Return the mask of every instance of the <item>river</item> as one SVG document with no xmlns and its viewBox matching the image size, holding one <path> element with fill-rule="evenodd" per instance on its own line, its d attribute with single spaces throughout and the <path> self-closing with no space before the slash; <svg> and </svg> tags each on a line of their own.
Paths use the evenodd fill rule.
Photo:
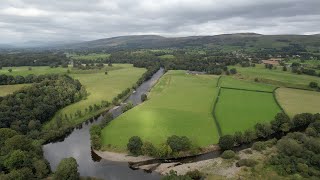
<svg viewBox="0 0 320 180">
<path fill-rule="evenodd" d="M 148 179 L 152 180 L 155 179 L 159 179 L 162 177 L 157 173 L 146 173 L 141 170 L 133 170 L 129 168 L 128 163 L 115 162 L 109 161 L 102 159 L 91 151 L 89 130 L 92 125 L 100 122 L 103 117 L 99 117 L 99 118 L 91 122 L 83 123 L 81 127 L 82 128 L 74 129 L 72 133 L 59 142 L 55 142 L 43 145 L 44 157 L 49 161 L 52 171 L 55 171 L 59 163 L 63 158 L 72 157 L 76 159 L 79 166 L 78 169 L 81 176 L 88 176 L 111 180 L 123 180 L 127 179 L 134 180 Z M 160 68 L 152 77 L 152 78 L 140 85 L 136 90 L 125 102 L 131 102 L 135 105 L 141 104 L 141 94 L 148 92 L 157 81 L 164 73 L 164 69 Z M 121 107 L 112 110 L 113 117 L 118 117 L 121 113 Z"/>
</svg>

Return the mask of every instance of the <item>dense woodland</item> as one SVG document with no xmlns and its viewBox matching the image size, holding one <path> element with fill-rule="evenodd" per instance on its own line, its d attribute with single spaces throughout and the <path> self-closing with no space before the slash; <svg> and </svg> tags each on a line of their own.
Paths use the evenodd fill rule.
<svg viewBox="0 0 320 180">
<path fill-rule="evenodd" d="M 0 53 L 0 68 L 2 67 L 23 66 L 51 66 L 66 65 L 68 64 L 70 60 L 66 56 L 64 53 L 54 52 L 14 52 L 10 53 Z"/>
</svg>

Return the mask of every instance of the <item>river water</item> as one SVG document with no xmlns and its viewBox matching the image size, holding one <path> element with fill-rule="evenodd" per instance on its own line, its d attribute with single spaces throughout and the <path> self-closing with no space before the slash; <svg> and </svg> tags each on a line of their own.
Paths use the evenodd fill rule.
<svg viewBox="0 0 320 180">
<path fill-rule="evenodd" d="M 109 161 L 102 159 L 91 151 L 90 142 L 90 137 L 89 130 L 91 125 L 99 123 L 103 117 L 99 117 L 99 118 L 91 122 L 85 123 L 82 124 L 81 128 L 74 129 L 72 133 L 59 142 L 55 142 L 47 144 L 43 146 L 44 156 L 50 163 L 52 171 L 55 171 L 59 163 L 63 158 L 72 157 L 76 159 L 79 166 L 78 169 L 81 176 L 88 176 L 111 180 L 124 180 L 128 179 L 132 180 L 151 179 L 149 180 L 158 179 L 162 177 L 156 173 L 146 173 L 141 170 L 131 170 L 126 162 L 115 162 Z M 136 90 L 125 102 L 131 102 L 136 105 L 141 103 L 141 94 L 148 92 L 151 88 L 164 73 L 164 71 L 161 67 L 152 77 L 152 78 L 140 85 Z M 119 116 L 122 112 L 120 107 L 111 110 L 114 117 Z"/>
</svg>

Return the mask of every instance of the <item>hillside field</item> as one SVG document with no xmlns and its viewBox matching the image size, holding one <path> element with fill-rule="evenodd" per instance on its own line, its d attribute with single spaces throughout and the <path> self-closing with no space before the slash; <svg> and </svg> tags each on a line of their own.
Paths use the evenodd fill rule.
<svg viewBox="0 0 320 180">
<path fill-rule="evenodd" d="M 280 88 L 276 90 L 276 96 L 279 102 L 286 113 L 292 118 L 295 114 L 308 112 L 309 113 L 320 113 L 320 92 L 302 90 L 285 88 Z"/>
<path fill-rule="evenodd" d="M 274 119 L 275 116 L 280 110 L 273 97 L 272 93 L 259 92 L 239 90 L 227 89 L 222 88 L 220 94 L 218 103 L 217 103 L 215 111 L 216 117 L 220 125 L 221 129 L 223 135 L 232 134 L 237 131 L 244 131 L 248 129 L 253 129 L 254 125 L 259 122 L 268 122 Z"/>
<path fill-rule="evenodd" d="M 100 112 L 89 112 L 85 114 L 85 109 L 94 104 L 100 105 L 102 100 L 111 102 L 114 97 L 115 97 L 124 90 L 133 86 L 146 70 L 143 68 L 136 68 L 131 65 L 127 64 L 113 64 L 112 68 L 108 67 L 108 75 L 104 75 L 104 70 L 100 70 L 92 71 L 92 73 L 86 73 L 86 69 L 81 75 L 79 72 L 73 73 L 71 72 L 70 76 L 80 81 L 82 85 L 84 85 L 89 95 L 86 99 L 70 105 L 64 108 L 57 113 L 52 120 L 45 124 L 45 128 L 51 128 L 55 123 L 55 119 L 60 115 L 64 116 L 65 114 L 70 115 L 74 115 L 79 109 L 84 115 L 80 118 L 75 118 L 71 119 L 66 123 L 76 124 L 80 123 L 85 120 L 95 115 Z"/>
<path fill-rule="evenodd" d="M 11 94 L 16 91 L 26 86 L 28 86 L 28 84 L 17 84 L 15 85 L 0 85 L 0 97 L 3 96 L 7 96 L 5 95 Z"/>
<path fill-rule="evenodd" d="M 230 76 L 222 76 L 219 83 L 219 86 L 223 87 L 240 89 L 255 90 L 271 92 L 276 88 L 275 86 L 267 84 L 252 82 L 254 81 L 240 80 Z"/>
<path fill-rule="evenodd" d="M 102 137 L 103 145 L 111 147 L 114 151 L 125 151 L 129 138 L 133 136 L 140 136 L 142 140 L 151 142 L 156 146 L 158 146 L 166 141 L 167 137 L 173 135 L 186 136 L 192 140 L 198 146 L 202 147 L 217 143 L 219 137 L 212 114 L 213 106 L 217 92 L 216 84 L 217 82 L 217 76 L 207 75 L 201 75 L 197 76 L 188 74 L 184 71 L 169 71 L 164 75 L 151 91 L 149 96 L 149 100 L 121 115 L 113 121 L 102 130 Z"/>
<path fill-rule="evenodd" d="M 249 67 L 231 66 L 228 68 L 236 68 L 239 74 L 233 75 L 237 78 L 245 79 L 247 80 L 254 81 L 255 78 L 258 78 L 261 83 L 265 83 L 272 84 L 276 86 L 292 87 L 309 89 L 309 86 L 308 86 L 311 81 L 318 82 L 320 85 L 320 78 L 315 76 L 305 75 L 301 74 L 301 75 L 296 74 L 289 71 L 282 71 L 282 70 L 281 66 L 276 69 L 270 70 L 265 68 L 263 64 L 257 64 L 256 67 Z"/>
</svg>

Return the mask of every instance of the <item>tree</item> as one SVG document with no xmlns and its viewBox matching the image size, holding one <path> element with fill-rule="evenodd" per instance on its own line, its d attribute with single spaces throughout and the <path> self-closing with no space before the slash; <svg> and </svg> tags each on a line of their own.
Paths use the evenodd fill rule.
<svg viewBox="0 0 320 180">
<path fill-rule="evenodd" d="M 141 154 L 141 150 L 143 143 L 140 137 L 136 136 L 134 136 L 130 138 L 128 144 L 127 143 L 127 148 L 129 151 L 130 152 L 135 155 L 137 155 Z"/>
<path fill-rule="evenodd" d="M 31 162 L 27 155 L 26 151 L 16 150 L 11 153 L 10 153 L 9 157 L 5 159 L 4 163 L 5 167 L 11 170 L 14 169 L 19 169 L 26 166 L 30 165 L 30 161 Z"/>
<path fill-rule="evenodd" d="M 309 85 L 309 87 L 313 88 L 317 88 L 318 87 L 318 83 L 316 82 L 310 82 Z"/>
<path fill-rule="evenodd" d="M 232 136 L 234 137 L 234 142 L 238 144 L 242 144 L 243 142 L 243 133 L 239 131 L 235 132 L 236 133 Z"/>
<path fill-rule="evenodd" d="M 237 72 L 236 68 L 231 68 L 230 71 L 231 74 L 236 74 Z"/>
<path fill-rule="evenodd" d="M 285 113 L 281 112 L 276 115 L 274 120 L 272 121 L 271 122 L 271 127 L 273 131 L 278 132 L 288 132 L 290 128 L 290 119 Z"/>
<path fill-rule="evenodd" d="M 10 69 L 7 70 L 11 73 L 12 71 L 11 67 Z"/>
<path fill-rule="evenodd" d="M 310 113 L 301 113 L 303 114 L 298 114 L 293 117 L 292 122 L 294 127 L 296 128 L 308 126 L 310 123 L 314 122 L 314 119 L 312 114 Z"/>
<path fill-rule="evenodd" d="M 287 71 L 287 67 L 285 66 L 283 66 L 282 70 L 285 71 Z"/>
<path fill-rule="evenodd" d="M 108 75 L 108 71 L 105 71 L 105 75 Z"/>
<path fill-rule="evenodd" d="M 284 155 L 292 156 L 292 155 L 296 156 L 300 156 L 303 151 L 303 147 L 298 142 L 293 139 L 285 138 L 281 138 L 277 143 L 277 147 L 280 152 L 286 154 Z"/>
<path fill-rule="evenodd" d="M 152 156 L 156 156 L 157 151 L 153 144 L 150 142 L 144 142 L 142 147 L 141 150 L 142 154 L 145 155 Z"/>
<path fill-rule="evenodd" d="M 11 129 L 7 128 L 1 128 L 0 131 L 0 138 L 1 136 L 0 141 L 0 147 L 2 147 L 5 141 L 10 138 L 16 135 L 17 135 L 19 134 L 15 131 Z"/>
<path fill-rule="evenodd" d="M 141 101 L 143 102 L 147 100 L 147 95 L 146 94 L 142 94 L 141 97 Z"/>
<path fill-rule="evenodd" d="M 50 170 L 48 164 L 45 160 L 38 160 L 34 162 L 33 165 L 36 171 L 35 174 L 37 177 L 37 178 L 41 179 L 47 177 L 47 176 L 50 172 Z"/>
<path fill-rule="evenodd" d="M 78 165 L 76 161 L 73 157 L 69 157 L 71 158 L 66 158 L 61 160 L 53 177 L 54 180 L 79 180 L 80 178 L 78 170 Z"/>
<path fill-rule="evenodd" d="M 28 70 L 31 71 L 32 69 L 32 67 L 28 67 Z"/>
<path fill-rule="evenodd" d="M 191 141 L 185 136 L 178 136 L 174 135 L 167 138 L 167 144 L 169 145 L 173 152 L 185 151 L 190 149 L 191 145 Z"/>
<path fill-rule="evenodd" d="M 229 150 L 233 148 L 234 146 L 234 137 L 231 135 L 223 135 L 225 136 L 221 136 L 219 139 L 219 145 L 222 150 Z"/>
<path fill-rule="evenodd" d="M 247 130 L 244 132 L 243 139 L 244 143 L 251 143 L 255 138 L 256 140 L 256 136 L 255 132 L 254 132 L 251 130 Z"/>
<path fill-rule="evenodd" d="M 265 138 L 269 136 L 273 133 L 273 130 L 271 129 L 271 125 L 267 123 L 261 124 L 262 123 L 257 123 L 255 126 L 256 135 L 259 137 Z"/>
</svg>

